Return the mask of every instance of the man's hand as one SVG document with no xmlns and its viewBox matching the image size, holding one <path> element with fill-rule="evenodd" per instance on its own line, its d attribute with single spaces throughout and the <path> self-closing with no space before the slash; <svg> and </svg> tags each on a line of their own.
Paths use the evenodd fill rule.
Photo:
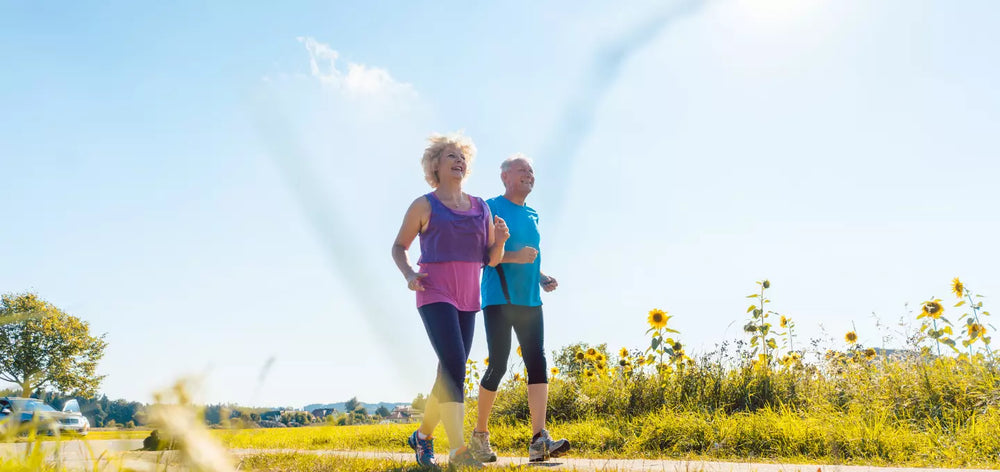
<svg viewBox="0 0 1000 472">
<path fill-rule="evenodd" d="M 558 286 L 557 280 L 553 277 L 543 275 L 540 282 L 542 289 L 546 292 L 551 292 L 555 290 Z"/>
<path fill-rule="evenodd" d="M 415 291 L 423 291 L 425 290 L 421 283 L 421 279 L 425 278 L 429 274 L 423 273 L 413 273 L 407 277 L 407 284 L 409 289 Z"/>
<path fill-rule="evenodd" d="M 517 263 L 526 264 L 530 264 L 534 262 L 538 254 L 538 250 L 529 246 L 527 246 L 517 251 L 516 252 L 516 257 Z"/>
</svg>

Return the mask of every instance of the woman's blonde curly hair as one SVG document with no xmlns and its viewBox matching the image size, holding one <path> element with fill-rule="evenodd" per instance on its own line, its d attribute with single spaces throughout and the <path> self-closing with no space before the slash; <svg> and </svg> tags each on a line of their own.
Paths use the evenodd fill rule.
<svg viewBox="0 0 1000 472">
<path fill-rule="evenodd" d="M 425 179 L 432 188 L 436 188 L 439 185 L 440 181 L 434 169 L 437 165 L 445 148 L 451 145 L 458 149 L 463 155 L 466 161 L 466 167 L 465 178 L 471 174 L 471 166 L 476 154 L 476 148 L 471 139 L 459 132 L 448 135 L 433 134 L 428 138 L 429 144 L 422 156 L 421 163 L 424 173 Z"/>
</svg>

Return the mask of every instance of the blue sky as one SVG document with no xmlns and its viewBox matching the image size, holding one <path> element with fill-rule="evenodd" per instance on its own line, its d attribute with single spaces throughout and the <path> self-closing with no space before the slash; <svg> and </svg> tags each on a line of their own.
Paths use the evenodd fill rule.
<svg viewBox="0 0 1000 472">
<path fill-rule="evenodd" d="M 284 2 L 281 6 L 188 2 L 154 5 L 125 2 L 75 2 L 56 6 L 0 2 L 0 178 L 0 292 L 31 291 L 90 323 L 111 342 L 101 366 L 107 395 L 142 400 L 183 374 L 201 377 L 203 401 L 297 406 L 358 396 L 367 401 L 407 401 L 431 386 L 435 361 L 405 283 L 391 262 L 388 250 L 407 204 L 426 190 L 418 163 L 427 134 L 463 129 L 480 148 L 466 190 L 487 197 L 500 193 L 498 162 L 518 150 L 535 158 L 538 183 L 529 201 L 542 215 L 544 270 L 560 279 L 560 290 L 545 297 L 548 350 L 579 341 L 641 348 L 648 309 L 665 308 L 692 353 L 741 336 L 747 295 L 763 277 L 772 280 L 774 309 L 795 318 L 803 338 L 833 338 L 820 344 L 833 347 L 855 326 L 864 345 L 877 345 L 907 309 L 932 296 L 945 298 L 952 276 L 988 297 L 1000 294 L 996 184 L 1000 171 L 1000 65 L 994 60 L 999 7 L 995 2 L 722 0 L 713 2 L 632 2 L 627 8 L 596 2 L 443 3 Z M 479 326 L 472 358 L 485 358 L 485 338 Z"/>
</svg>

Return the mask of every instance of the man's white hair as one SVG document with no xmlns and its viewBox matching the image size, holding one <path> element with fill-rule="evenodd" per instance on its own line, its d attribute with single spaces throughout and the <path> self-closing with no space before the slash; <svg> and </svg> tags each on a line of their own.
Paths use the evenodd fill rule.
<svg viewBox="0 0 1000 472">
<path fill-rule="evenodd" d="M 519 152 L 512 155 L 503 161 L 500 166 L 502 172 L 508 171 L 513 163 L 519 161 L 524 162 L 529 165 L 533 165 L 533 162 L 530 158 Z"/>
</svg>

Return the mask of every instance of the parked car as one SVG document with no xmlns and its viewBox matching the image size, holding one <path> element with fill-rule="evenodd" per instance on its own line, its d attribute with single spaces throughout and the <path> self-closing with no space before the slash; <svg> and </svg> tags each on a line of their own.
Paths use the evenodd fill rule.
<svg viewBox="0 0 1000 472">
<path fill-rule="evenodd" d="M 90 425 L 89 420 L 81 414 L 78 402 L 74 399 L 67 402 L 62 411 L 56 409 L 38 399 L 14 397 L 0 397 L 0 422 L 3 424 L 3 428 L 18 427 L 22 424 L 37 422 L 39 432 L 44 432 L 50 434 L 69 431 L 84 435 L 89 431 Z"/>
</svg>

